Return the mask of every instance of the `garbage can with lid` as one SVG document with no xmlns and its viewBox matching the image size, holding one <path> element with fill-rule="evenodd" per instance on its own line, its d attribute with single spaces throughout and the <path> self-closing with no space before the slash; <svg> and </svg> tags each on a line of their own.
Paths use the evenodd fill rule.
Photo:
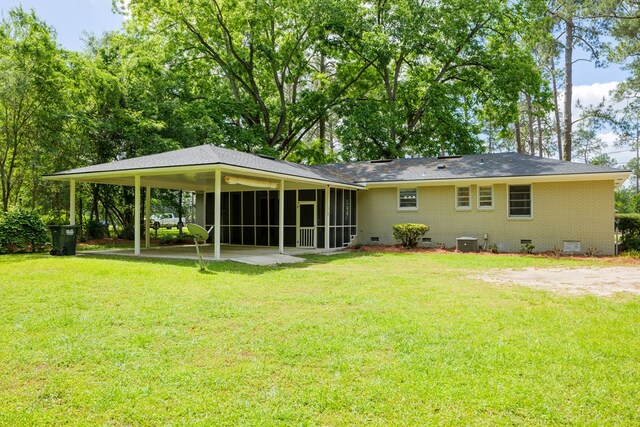
<svg viewBox="0 0 640 427">
<path fill-rule="evenodd" d="M 80 226 L 72 225 L 49 225 L 52 235 L 52 248 L 50 251 L 50 255 L 76 255 L 76 237 Z"/>
</svg>

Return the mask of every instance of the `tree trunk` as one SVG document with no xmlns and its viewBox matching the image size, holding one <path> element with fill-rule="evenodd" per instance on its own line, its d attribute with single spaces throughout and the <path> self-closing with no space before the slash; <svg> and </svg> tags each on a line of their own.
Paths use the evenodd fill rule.
<svg viewBox="0 0 640 427">
<path fill-rule="evenodd" d="M 523 153 L 523 147 L 521 135 L 520 119 L 520 115 L 518 112 L 518 116 L 517 119 L 515 123 L 515 131 L 516 147 L 517 153 Z"/>
<path fill-rule="evenodd" d="M 323 148 L 326 152 L 328 148 L 327 146 L 326 133 L 326 121 L 327 117 L 324 113 L 319 120 L 319 138 L 321 142 Z M 324 54 L 321 54 L 320 59 L 320 73 L 323 74 L 326 72 L 326 60 Z"/>
<path fill-rule="evenodd" d="M 551 69 L 553 92 L 554 101 L 555 131 L 556 129 L 557 143 L 558 155 L 559 161 L 563 159 L 562 132 L 561 128 L 559 107 L 557 82 L 556 77 L 555 60 L 553 57 L 551 60 Z"/>
<path fill-rule="evenodd" d="M 573 17 L 571 16 L 566 19 L 565 54 L 565 77 L 564 100 L 564 140 L 563 159 L 570 162 L 572 158 L 572 77 L 574 30 Z"/>
<path fill-rule="evenodd" d="M 538 143 L 538 153 L 539 157 L 543 157 L 543 133 L 542 129 L 541 118 L 539 114 L 537 117 L 537 123 Z"/>
<path fill-rule="evenodd" d="M 533 118 L 532 103 L 530 94 L 526 94 L 527 109 L 528 125 L 528 135 L 529 155 L 535 155 L 534 140 L 534 133 Z"/>
</svg>

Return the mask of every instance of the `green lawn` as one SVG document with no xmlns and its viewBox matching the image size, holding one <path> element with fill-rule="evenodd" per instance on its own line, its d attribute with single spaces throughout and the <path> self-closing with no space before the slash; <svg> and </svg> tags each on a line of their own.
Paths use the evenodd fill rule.
<svg viewBox="0 0 640 427">
<path fill-rule="evenodd" d="M 546 425 L 551 424 L 640 425 L 640 297 L 568 297 L 522 287 L 486 284 L 466 276 L 475 270 L 499 267 L 584 265 L 579 261 L 524 257 L 447 254 L 395 254 L 353 253 L 330 256 L 314 256 L 309 262 L 293 266 L 265 268 L 229 263 L 211 263 L 206 273 L 199 273 L 193 262 L 159 262 L 81 257 L 0 256 L 0 425 L 8 425 L 382 425 Z"/>
</svg>

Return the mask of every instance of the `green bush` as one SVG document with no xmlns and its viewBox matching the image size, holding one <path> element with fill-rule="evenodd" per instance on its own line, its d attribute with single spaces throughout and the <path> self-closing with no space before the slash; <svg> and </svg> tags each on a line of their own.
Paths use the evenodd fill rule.
<svg viewBox="0 0 640 427">
<path fill-rule="evenodd" d="M 175 235 L 177 236 L 166 234 L 161 237 L 159 243 L 163 245 L 188 244 L 193 243 L 193 238 L 190 234 L 185 232 L 182 237 Z"/>
<path fill-rule="evenodd" d="M 618 228 L 620 232 L 624 235 L 640 235 L 640 214 L 617 214 L 616 219 L 618 223 Z"/>
<path fill-rule="evenodd" d="M 625 251 L 640 251 L 640 235 L 624 235 L 622 239 L 623 246 Z"/>
<path fill-rule="evenodd" d="M 21 209 L 15 209 L 0 216 L 0 253 L 31 252 L 35 252 L 44 250 L 49 241 L 49 232 L 47 228 L 39 215 L 33 212 Z"/>
<path fill-rule="evenodd" d="M 407 248 L 411 248 L 417 246 L 419 237 L 421 237 L 429 231 L 429 227 L 425 224 L 407 223 L 393 225 L 393 237 L 397 240 L 401 241 L 403 246 Z"/>
<path fill-rule="evenodd" d="M 88 239 L 101 239 L 105 237 L 107 227 L 100 222 L 94 219 L 89 219 L 86 223 L 86 231 Z"/>
<path fill-rule="evenodd" d="M 618 229 L 622 235 L 622 242 L 625 250 L 640 250 L 640 214 L 617 214 L 616 218 L 618 225 Z"/>
</svg>

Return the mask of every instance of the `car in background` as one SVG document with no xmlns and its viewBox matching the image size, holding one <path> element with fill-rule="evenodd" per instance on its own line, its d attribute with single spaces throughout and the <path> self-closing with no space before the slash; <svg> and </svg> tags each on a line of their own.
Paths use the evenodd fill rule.
<svg viewBox="0 0 640 427">
<path fill-rule="evenodd" d="M 162 214 L 155 214 L 150 216 L 151 222 L 151 228 L 156 229 L 163 228 L 170 229 L 174 227 L 180 228 L 184 228 L 184 223 L 179 221 L 181 220 L 172 213 L 164 213 Z"/>
</svg>

